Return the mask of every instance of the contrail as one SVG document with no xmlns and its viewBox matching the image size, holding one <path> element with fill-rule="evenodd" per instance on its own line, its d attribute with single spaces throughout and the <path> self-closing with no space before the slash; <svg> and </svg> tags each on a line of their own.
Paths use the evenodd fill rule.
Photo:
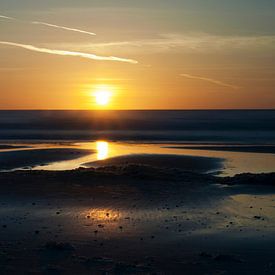
<svg viewBox="0 0 275 275">
<path fill-rule="evenodd" d="M 8 16 L 0 15 L 0 18 L 11 20 L 17 20 L 15 18 L 9 17 Z"/>
<path fill-rule="evenodd" d="M 188 74 L 182 74 L 179 76 L 182 76 L 186 78 L 192 79 L 196 79 L 209 82 L 217 85 L 230 88 L 235 89 L 235 90 L 240 89 L 240 87 L 235 85 L 230 85 L 232 84 L 225 83 L 221 81 L 213 79 L 200 76 L 196 76 Z"/>
<path fill-rule="evenodd" d="M 88 53 L 78 52 L 63 50 L 58 50 L 45 48 L 41 48 L 31 45 L 21 44 L 12 42 L 0 41 L 0 44 L 11 46 L 13 46 L 23 48 L 32 51 L 43 53 L 51 54 L 55 55 L 68 56 L 82 57 L 83 58 L 101 61 L 109 61 L 124 62 L 133 64 L 137 64 L 139 62 L 138 61 L 130 59 L 123 58 L 111 56 L 100 56 L 93 54 Z"/>
<path fill-rule="evenodd" d="M 32 21 L 31 24 L 43 25 L 45 26 L 61 29 L 69 31 L 77 32 L 81 33 L 95 36 L 96 35 L 95 33 L 82 30 L 74 28 L 64 27 L 66 26 L 61 26 L 53 24 L 42 22 L 36 21 Z"/>
<path fill-rule="evenodd" d="M 57 25 L 44 22 L 36 21 L 25 21 L 31 24 L 42 25 L 53 28 L 56 28 L 65 30 L 75 32 L 91 35 L 95 36 L 96 34 L 92 32 L 87 31 L 79 29 L 73 28 L 68 27 L 64 26 Z M 0 19 L 1 18 L 9 20 L 17 20 L 21 21 L 21 20 L 3 15 L 0 15 Z"/>
</svg>

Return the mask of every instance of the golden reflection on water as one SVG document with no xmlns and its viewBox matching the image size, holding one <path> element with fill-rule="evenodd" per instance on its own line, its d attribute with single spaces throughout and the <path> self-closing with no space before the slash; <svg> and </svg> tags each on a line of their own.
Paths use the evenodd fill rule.
<svg viewBox="0 0 275 275">
<path fill-rule="evenodd" d="M 96 144 L 97 156 L 97 160 L 104 160 L 108 158 L 109 152 L 109 146 L 108 142 L 104 141 L 97 141 Z"/>
<path fill-rule="evenodd" d="M 211 157 L 225 159 L 224 164 L 224 169 L 221 170 L 223 176 L 231 176 L 242 173 L 265 173 L 274 172 L 275 168 L 275 155 L 266 153 L 233 152 L 227 151 L 215 151 L 209 150 L 191 149 L 187 146 L 183 149 L 172 148 L 174 144 L 148 144 L 119 142 L 110 142 L 102 140 L 97 140 L 99 141 L 83 142 L 65 145 L 57 144 L 24 144 L 31 147 L 22 150 L 58 148 L 69 148 L 91 150 L 90 154 L 81 157 L 68 160 L 48 162 L 48 164 L 38 165 L 31 169 L 36 170 L 67 170 L 76 169 L 80 167 L 90 167 L 93 165 L 85 165 L 102 160 L 105 160 L 126 155 L 145 154 L 164 154 L 188 156 Z"/>
</svg>

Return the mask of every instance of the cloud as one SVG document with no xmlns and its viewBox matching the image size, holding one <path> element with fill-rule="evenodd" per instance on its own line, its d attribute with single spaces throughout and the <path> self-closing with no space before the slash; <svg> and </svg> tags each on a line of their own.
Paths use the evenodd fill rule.
<svg viewBox="0 0 275 275">
<path fill-rule="evenodd" d="M 110 49 L 114 51 L 122 51 L 129 53 L 168 53 L 172 52 L 181 53 L 187 53 L 191 52 L 202 53 L 216 52 L 238 50 L 273 49 L 275 49 L 275 35 L 216 35 L 204 33 L 188 33 L 184 34 L 162 34 L 152 38 L 123 41 L 115 41 L 100 43 L 84 43 L 80 44 L 71 42 L 70 47 L 83 50 L 103 50 Z"/>
<path fill-rule="evenodd" d="M 5 45 L 18 47 L 32 51 L 43 53 L 51 54 L 55 55 L 68 56 L 82 57 L 83 58 L 101 61 L 109 61 L 124 62 L 129 63 L 136 64 L 139 62 L 138 61 L 130 59 L 123 58 L 111 56 L 101 56 L 93 54 L 88 53 L 78 52 L 63 50 L 58 50 L 45 48 L 41 48 L 31 45 L 21 44 L 12 42 L 0 41 L 0 44 Z"/>
<path fill-rule="evenodd" d="M 15 18 L 10 17 L 2 15 L 0 15 L 0 18 L 11 20 L 15 20 Z"/>
<path fill-rule="evenodd" d="M 235 90 L 240 89 L 240 87 L 235 85 L 230 85 L 232 84 L 225 83 L 221 81 L 205 77 L 200 76 L 196 76 L 188 74 L 181 74 L 180 76 L 190 79 L 194 79 L 208 82 L 213 83 L 213 84 L 221 86 L 230 88 Z"/>
<path fill-rule="evenodd" d="M 36 21 L 33 21 L 30 23 L 38 25 L 43 25 L 49 27 L 61 29 L 69 31 L 77 32 L 81 33 L 95 36 L 96 35 L 95 33 L 82 30 L 74 28 L 65 27 L 65 26 L 56 25 L 48 23 Z"/>
<path fill-rule="evenodd" d="M 95 36 L 96 34 L 92 32 L 87 31 L 75 28 L 72 28 L 64 26 L 57 25 L 49 23 L 37 21 L 27 21 L 28 23 L 37 25 L 41 25 L 53 28 L 61 29 L 69 31 L 81 33 L 90 35 Z M 7 17 L 9 16 L 0 15 L 0 18 L 11 20 L 18 20 L 17 18 Z"/>
</svg>

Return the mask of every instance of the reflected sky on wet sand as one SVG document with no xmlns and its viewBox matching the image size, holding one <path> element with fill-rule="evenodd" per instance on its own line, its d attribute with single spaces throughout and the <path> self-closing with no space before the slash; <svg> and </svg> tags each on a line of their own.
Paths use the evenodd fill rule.
<svg viewBox="0 0 275 275">
<path fill-rule="evenodd" d="M 241 194 L 222 198 L 218 200 L 213 199 L 212 203 L 199 201 L 199 198 L 189 202 L 164 200 L 161 204 L 157 205 L 153 203 L 133 200 L 132 205 L 125 205 L 118 199 L 113 199 L 113 202 L 97 203 L 93 200 L 68 201 L 46 201 L 42 199 L 32 203 L 27 200 L 11 204 L 7 201 L 3 203 L 0 212 L 2 224 L 7 226 L 0 229 L 3 238 L 17 238 L 18 231 L 22 234 L 28 237 L 38 230 L 40 233 L 39 238 L 45 239 L 54 237 L 67 238 L 78 240 L 87 240 L 118 239 L 127 237 L 139 240 L 158 238 L 159 242 L 183 240 L 187 237 L 207 237 L 223 236 L 227 238 L 239 238 L 244 240 L 249 237 L 274 238 L 273 233 L 275 229 L 275 210 L 274 205 L 275 195 L 245 195 Z"/>
<path fill-rule="evenodd" d="M 180 155 L 221 158 L 225 160 L 221 174 L 221 175 L 230 176 L 241 173 L 249 172 L 254 173 L 271 172 L 275 171 L 275 154 L 263 153 L 234 152 L 191 149 L 186 148 L 179 150 L 175 148 L 167 148 L 168 144 L 150 144 L 118 142 L 109 142 L 105 140 L 98 140 L 100 141 L 90 142 L 76 143 L 72 145 L 66 145 L 70 148 L 74 148 L 94 150 L 95 152 L 80 158 L 69 160 L 54 162 L 44 165 L 38 165 L 33 168 L 36 170 L 69 170 L 81 167 L 85 167 L 85 164 L 120 156 L 135 154 L 163 154 Z M 56 147 L 67 147 L 63 145 L 54 145 Z M 39 145 L 42 147 L 48 146 L 47 148 L 53 145 L 47 145 Z M 37 143 L 35 146 L 40 147 Z"/>
</svg>

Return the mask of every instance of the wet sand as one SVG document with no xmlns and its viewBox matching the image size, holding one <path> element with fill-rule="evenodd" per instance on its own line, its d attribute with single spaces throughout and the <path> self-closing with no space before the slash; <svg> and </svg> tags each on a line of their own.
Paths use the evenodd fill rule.
<svg viewBox="0 0 275 275">
<path fill-rule="evenodd" d="M 203 157 L 183 155 L 182 156 L 178 155 L 158 154 L 131 154 L 117 157 L 109 158 L 105 160 L 96 161 L 89 163 L 82 164 L 86 167 L 100 167 L 105 166 L 128 165 L 139 165 L 139 164 L 162 168 L 171 168 L 182 169 L 186 171 L 200 172 L 217 171 L 222 169 L 224 159 L 219 158 Z"/>
<path fill-rule="evenodd" d="M 144 164 L 159 167 L 175 167 L 190 171 L 205 172 L 218 172 L 222 176 L 233 176 L 240 173 L 269 173 L 275 171 L 275 155 L 270 153 L 259 153 L 239 152 L 192 149 L 183 148 L 179 149 L 171 148 L 167 148 L 176 144 L 155 144 L 128 142 L 115 142 L 101 141 L 79 142 L 74 141 L 62 142 L 54 141 L 46 143 L 42 141 L 38 142 L 14 143 L 9 144 L 12 146 L 25 146 L 29 148 L 13 149 L 4 149 L 0 150 L 0 170 L 10 170 L 18 168 L 41 170 L 62 171 L 76 169 L 82 167 L 98 167 L 99 165 L 134 164 Z M 80 150 L 81 154 L 72 154 L 71 150 Z M 33 157 L 38 151 L 36 150 L 43 150 L 40 155 Z M 24 152 L 18 153 L 20 151 L 32 151 L 36 149 L 35 153 Z M 18 157 L 21 153 L 23 157 L 18 164 Z M 57 155 L 52 149 L 61 149 Z M 1 168 L 1 159 L 6 167 L 7 168 Z M 31 162 L 29 166 L 26 163 Z"/>
<path fill-rule="evenodd" d="M 20 171 L 0 174 L 0 182 L 2 186 L 0 193 L 1 208 L 0 215 L 1 248 L 0 269 L 5 274 L 36 274 L 260 274 L 274 274 L 275 270 L 274 262 L 275 244 L 274 234 L 275 226 L 275 189 L 274 174 L 255 175 L 248 174 L 231 178 L 223 178 L 171 168 L 151 167 L 147 165 L 127 165 L 56 172 L 50 171 Z"/>
<path fill-rule="evenodd" d="M 46 149 L 32 149 L 24 150 L 8 151 L 4 151 L 0 152 L 0 169 L 3 170 L 22 168 L 29 169 L 37 165 L 45 165 L 52 162 L 65 160 L 76 159 L 86 155 L 92 154 L 94 151 L 90 150 L 67 148 L 48 148 Z"/>
<path fill-rule="evenodd" d="M 1 150 L 5 149 L 3 150 L 10 149 L 16 149 L 29 148 L 28 146 L 18 145 L 19 146 L 15 145 L 3 144 L 0 144 L 0 150 Z"/>
<path fill-rule="evenodd" d="M 190 149 L 197 150 L 220 151 L 239 152 L 261 153 L 267 153 L 274 154 L 275 152 L 275 146 L 269 145 L 262 145 L 256 146 L 258 145 L 251 146 L 249 146 L 245 145 L 241 146 L 233 145 L 235 146 L 226 145 L 222 145 L 216 146 L 218 145 L 212 146 L 214 145 L 209 145 L 207 146 L 168 146 L 165 148 L 182 149 Z"/>
</svg>

